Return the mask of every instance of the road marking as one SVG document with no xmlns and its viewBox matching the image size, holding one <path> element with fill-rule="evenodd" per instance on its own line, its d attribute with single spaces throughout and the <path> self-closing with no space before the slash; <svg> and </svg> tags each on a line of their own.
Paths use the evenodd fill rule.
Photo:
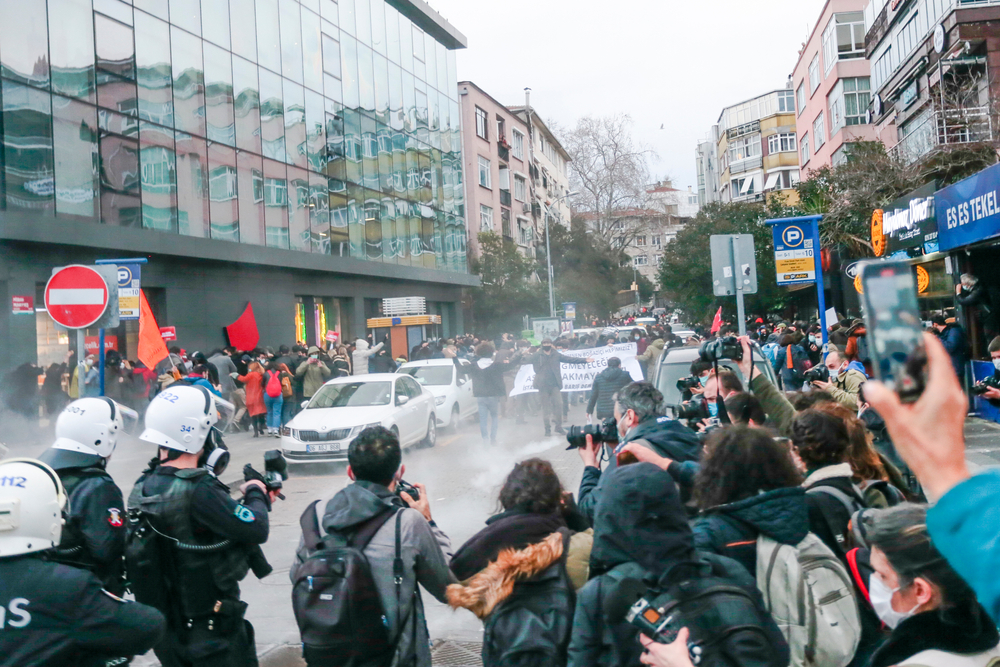
<svg viewBox="0 0 1000 667">
<path fill-rule="evenodd" d="M 438 446 L 443 447 L 445 447 L 459 439 L 460 435 L 456 435 L 449 439 L 438 443 Z"/>
</svg>

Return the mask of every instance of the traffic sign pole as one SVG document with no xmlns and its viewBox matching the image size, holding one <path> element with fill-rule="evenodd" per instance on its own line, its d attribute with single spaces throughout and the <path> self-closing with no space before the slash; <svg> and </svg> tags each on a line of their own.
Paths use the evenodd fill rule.
<svg viewBox="0 0 1000 667">
<path fill-rule="evenodd" d="M 85 359 L 86 355 L 85 346 L 85 329 L 77 329 L 78 364 L 78 398 L 83 398 L 85 390 L 85 380 L 86 368 Z"/>
<path fill-rule="evenodd" d="M 822 331 L 824 359 L 827 352 L 829 339 L 826 318 L 826 307 L 819 230 L 819 223 L 823 216 L 815 215 L 765 220 L 766 224 L 774 229 L 778 285 L 815 283 L 817 288 L 818 313 Z M 800 262 L 807 257 L 811 249 L 814 272 L 812 280 L 808 280 L 808 273 L 798 275 L 801 270 L 793 264 L 791 273 L 783 274 L 783 270 L 778 264 L 789 260 Z M 788 225 L 800 225 L 809 230 L 809 237 L 805 238 L 805 230 L 800 227 L 792 227 L 790 231 L 795 232 L 793 236 L 788 234 Z M 779 251 L 787 253 L 787 258 L 784 254 L 779 258 Z M 788 248 L 796 249 L 789 253 Z"/>
<path fill-rule="evenodd" d="M 730 238 L 731 244 L 733 273 L 735 278 L 737 307 L 738 329 L 740 336 L 746 336 L 746 321 L 744 299 L 744 292 L 743 275 L 741 269 L 740 258 L 738 246 L 739 236 L 733 236 Z"/>
</svg>

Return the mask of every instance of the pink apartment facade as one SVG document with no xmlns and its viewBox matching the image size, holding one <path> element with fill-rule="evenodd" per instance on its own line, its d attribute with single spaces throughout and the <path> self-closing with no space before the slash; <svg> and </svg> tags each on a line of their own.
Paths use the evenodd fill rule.
<svg viewBox="0 0 1000 667">
<path fill-rule="evenodd" d="M 876 140 L 875 127 L 870 123 L 867 114 L 871 97 L 870 63 L 865 57 L 865 27 L 863 10 L 867 0 L 827 0 L 808 41 L 801 52 L 791 78 L 796 100 L 796 127 L 801 177 L 807 179 L 810 171 L 846 161 L 845 144 L 860 140 Z"/>
<path fill-rule="evenodd" d="M 458 84 L 462 124 L 462 151 L 464 163 L 467 226 L 470 257 L 479 253 L 478 234 L 485 231 L 491 231 L 516 243 L 524 254 L 533 255 L 535 236 L 529 185 L 530 136 L 527 124 L 471 81 L 465 81 Z"/>
</svg>

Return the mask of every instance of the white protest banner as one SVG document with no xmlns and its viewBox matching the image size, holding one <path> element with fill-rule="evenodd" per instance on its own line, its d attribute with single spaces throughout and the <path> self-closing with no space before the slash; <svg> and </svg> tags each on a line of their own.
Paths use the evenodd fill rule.
<svg viewBox="0 0 1000 667">
<path fill-rule="evenodd" d="M 620 358 L 623 367 L 635 381 L 643 381 L 643 374 L 639 363 L 636 358 L 637 348 L 635 342 L 595 348 L 572 350 L 563 352 L 565 356 L 585 358 L 593 358 L 594 361 L 584 365 L 570 364 L 560 364 L 564 392 L 587 391 L 592 388 L 594 378 L 607 367 L 607 360 L 612 357 Z M 532 364 L 526 364 L 519 369 L 510 396 L 536 392 L 533 386 L 535 372 Z"/>
</svg>

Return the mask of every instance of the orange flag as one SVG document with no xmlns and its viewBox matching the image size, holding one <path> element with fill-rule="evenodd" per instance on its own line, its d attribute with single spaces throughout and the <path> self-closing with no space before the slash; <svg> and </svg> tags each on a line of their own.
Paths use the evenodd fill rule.
<svg viewBox="0 0 1000 667">
<path fill-rule="evenodd" d="M 159 362 L 168 357 L 169 353 L 143 291 L 140 289 L 140 308 L 138 350 L 138 358 L 148 369 L 154 369 Z"/>
</svg>

